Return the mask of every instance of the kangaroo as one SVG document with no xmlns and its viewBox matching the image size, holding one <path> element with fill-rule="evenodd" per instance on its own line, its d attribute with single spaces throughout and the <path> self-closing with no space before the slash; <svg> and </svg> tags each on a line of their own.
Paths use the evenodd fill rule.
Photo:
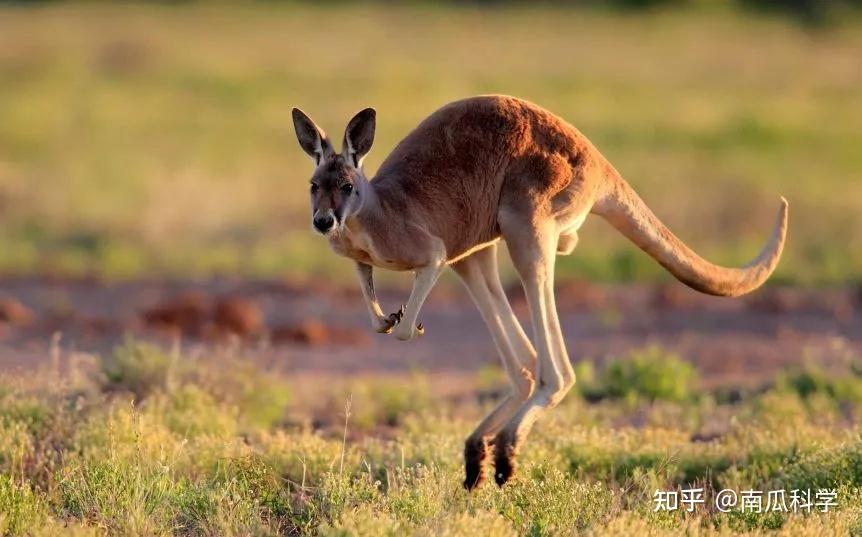
<svg viewBox="0 0 862 537">
<path fill-rule="evenodd" d="M 590 212 L 602 217 L 685 284 L 708 295 L 739 296 L 760 287 L 777 266 L 785 241 L 788 219 L 788 202 L 782 198 L 772 235 L 756 259 L 742 268 L 727 268 L 709 263 L 690 249 L 658 219 L 618 172 L 578 130 L 562 119 L 535 104 L 509 96 L 487 95 L 451 102 L 430 115 L 392 150 L 372 179 L 366 177 L 361 164 L 373 145 L 377 112 L 369 107 L 356 114 L 346 127 L 340 152 L 336 152 L 325 132 L 297 107 L 291 112 L 299 144 L 315 164 L 310 186 L 313 229 L 327 237 L 334 252 L 355 260 L 358 277 L 373 329 L 407 342 L 425 331 L 416 316 L 444 268 L 452 267 L 466 287 L 489 330 L 511 384 L 511 391 L 480 423 L 464 443 L 465 487 L 470 491 L 483 480 L 486 454 L 493 449 L 496 483 L 502 487 L 514 474 L 516 454 L 537 418 L 561 401 L 576 381 L 556 312 L 553 284 L 555 257 L 571 253 L 578 242 L 578 230 Z M 532 325 L 532 341 L 526 335 L 507 299 L 498 275 L 497 251 L 500 240 L 504 240 L 527 297 Z M 416 274 L 406 306 L 387 316 L 375 295 L 372 266 Z"/>
</svg>

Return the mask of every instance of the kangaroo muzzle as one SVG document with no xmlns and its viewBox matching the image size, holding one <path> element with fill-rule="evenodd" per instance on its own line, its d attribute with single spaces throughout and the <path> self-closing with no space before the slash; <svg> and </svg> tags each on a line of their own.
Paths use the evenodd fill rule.
<svg viewBox="0 0 862 537">
<path fill-rule="evenodd" d="M 314 215 L 312 223 L 314 228 L 320 233 L 325 235 L 334 229 L 337 222 L 332 210 L 328 210 L 324 212 L 319 212 Z"/>
</svg>

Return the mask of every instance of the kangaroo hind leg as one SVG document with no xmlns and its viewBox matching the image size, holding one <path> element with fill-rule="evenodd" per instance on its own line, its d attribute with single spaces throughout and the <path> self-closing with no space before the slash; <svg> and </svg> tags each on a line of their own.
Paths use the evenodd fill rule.
<svg viewBox="0 0 862 537">
<path fill-rule="evenodd" d="M 508 481 L 514 471 L 516 449 L 523 442 L 536 419 L 547 410 L 557 405 L 574 384 L 575 376 L 568 357 L 559 323 L 553 291 L 554 261 L 558 244 L 558 234 L 552 221 L 515 215 L 500 224 L 514 264 L 523 284 L 531 315 L 534 342 L 537 352 L 536 386 L 532 394 L 518 409 L 509 422 L 501 428 L 494 441 L 495 457 L 495 480 L 499 486 Z"/>
<path fill-rule="evenodd" d="M 465 464 L 465 488 L 471 490 L 480 484 L 484 477 L 484 462 L 487 452 L 487 439 L 497 433 L 503 425 L 511 419 L 517 409 L 531 395 L 533 388 L 536 353 L 514 314 L 500 283 L 497 262 L 497 245 L 492 245 L 456 263 L 452 267 L 466 286 L 490 332 L 511 385 L 510 392 L 480 423 L 466 441 L 464 450 Z"/>
</svg>

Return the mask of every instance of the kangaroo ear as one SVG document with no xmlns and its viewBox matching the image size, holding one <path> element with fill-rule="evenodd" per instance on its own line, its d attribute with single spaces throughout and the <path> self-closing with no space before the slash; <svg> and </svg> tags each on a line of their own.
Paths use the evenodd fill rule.
<svg viewBox="0 0 862 537">
<path fill-rule="evenodd" d="M 376 111 L 372 108 L 366 108 L 355 115 L 350 121 L 346 127 L 342 149 L 342 154 L 348 162 L 359 168 L 365 155 L 369 152 L 373 144 L 376 125 Z"/>
<path fill-rule="evenodd" d="M 324 158 L 335 152 L 326 136 L 325 132 L 319 127 L 302 111 L 298 108 L 293 108 L 292 115 L 295 129 L 298 140 L 301 147 L 314 161 L 316 165 L 320 164 Z"/>
</svg>

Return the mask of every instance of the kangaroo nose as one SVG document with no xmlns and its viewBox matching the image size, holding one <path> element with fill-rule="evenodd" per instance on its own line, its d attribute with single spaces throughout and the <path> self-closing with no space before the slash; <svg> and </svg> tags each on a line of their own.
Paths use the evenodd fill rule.
<svg viewBox="0 0 862 537">
<path fill-rule="evenodd" d="M 326 215 L 318 216 L 313 219 L 313 224 L 316 229 L 322 233 L 325 233 L 331 230 L 335 224 L 335 220 L 332 215 Z"/>
</svg>

